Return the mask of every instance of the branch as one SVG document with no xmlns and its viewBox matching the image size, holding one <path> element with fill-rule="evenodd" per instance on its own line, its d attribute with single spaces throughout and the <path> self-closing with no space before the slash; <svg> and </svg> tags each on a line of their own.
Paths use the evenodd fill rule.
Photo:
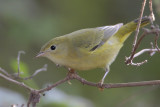
<svg viewBox="0 0 160 107">
<path fill-rule="evenodd" d="M 153 20 L 151 22 L 155 21 L 155 17 L 153 11 L 152 0 L 149 0 L 149 4 L 150 12 L 150 18 Z"/>
<path fill-rule="evenodd" d="M 109 88 L 107 89 L 112 88 L 119 88 L 130 87 L 145 86 L 156 85 L 160 85 L 160 80 L 145 81 L 137 82 L 120 83 L 109 83 L 101 85 L 100 83 L 95 83 L 88 81 L 81 77 L 77 74 L 75 72 L 73 73 L 69 73 L 64 79 L 59 81 L 54 84 L 43 89 L 38 90 L 39 93 L 42 93 L 46 91 L 50 90 L 55 87 L 63 83 L 69 81 L 67 80 L 71 80 L 73 79 L 77 80 L 83 84 L 84 86 L 84 84 L 95 87 L 100 88 Z"/>
<path fill-rule="evenodd" d="M 0 71 L 4 74 L 9 77 L 11 77 L 9 73 L 0 67 Z"/>
<path fill-rule="evenodd" d="M 22 78 L 21 76 L 20 78 L 20 56 L 21 54 L 25 54 L 25 52 L 23 51 L 19 51 L 18 54 L 17 59 L 18 69 L 18 73 L 17 73 L 13 75 L 8 74 L 4 69 L 0 68 L 0 72 L 1 70 L 5 75 L 9 77 L 18 79 L 25 80 L 31 79 L 38 74 L 43 71 L 47 71 L 47 64 L 46 64 L 41 68 L 35 71 L 31 76 Z"/>
<path fill-rule="evenodd" d="M 43 71 L 47 71 L 47 65 L 46 63 L 43 67 L 35 71 L 32 75 L 28 77 L 22 78 L 20 79 L 26 80 L 31 79 L 39 73 Z"/>
<path fill-rule="evenodd" d="M 150 34 L 154 34 L 156 35 L 155 40 L 155 47 L 156 47 L 158 51 L 160 51 L 158 47 L 157 41 L 159 36 L 159 32 L 160 32 L 159 28 L 154 26 L 153 23 L 154 20 L 155 22 L 155 19 L 152 6 L 152 0 L 149 0 L 149 4 L 150 12 L 149 18 L 151 21 L 151 31 L 150 29 L 146 29 L 142 35 L 141 36 L 139 40 L 138 39 L 138 43 L 137 40 L 138 36 L 140 27 L 141 21 L 143 14 L 146 3 L 146 0 L 144 0 L 142 4 L 141 12 L 139 18 L 138 24 L 137 25 L 135 37 L 133 42 L 133 46 L 130 57 L 126 57 L 125 62 L 127 65 L 133 65 L 138 66 L 142 65 L 148 61 L 146 60 L 139 63 L 133 63 L 133 59 L 135 58 L 134 56 L 136 53 L 136 51 L 140 44 L 142 40 L 146 35 Z"/>
<path fill-rule="evenodd" d="M 17 60 L 18 66 L 18 70 L 17 77 L 20 77 L 20 56 L 21 54 L 25 54 L 25 52 L 23 51 L 19 51 L 18 53 Z"/>
<path fill-rule="evenodd" d="M 0 77 L 4 78 L 4 79 L 20 86 L 28 90 L 29 91 L 33 91 L 33 89 L 35 94 L 35 92 L 38 93 L 42 93 L 46 91 L 48 91 L 55 87 L 68 81 L 68 80 L 72 80 L 73 79 L 77 80 L 83 84 L 100 88 L 117 88 L 130 87 L 143 86 L 156 85 L 160 85 L 160 80 L 145 81 L 137 82 L 120 83 L 109 83 L 101 85 L 100 83 L 95 83 L 88 81 L 81 77 L 77 74 L 75 72 L 73 73 L 69 73 L 64 79 L 57 82 L 52 85 L 47 87 L 43 89 L 37 90 L 35 88 L 35 90 L 26 85 L 25 84 L 12 79 L 0 73 Z"/>
<path fill-rule="evenodd" d="M 136 82 L 122 83 L 109 83 L 101 85 L 100 83 L 96 83 L 90 82 L 84 79 L 75 73 L 73 74 L 72 74 L 70 78 L 73 79 L 75 79 L 79 81 L 83 84 L 84 84 L 96 87 L 101 88 L 117 88 L 130 87 L 143 86 L 156 85 L 160 85 L 160 80 L 146 81 Z"/>
<path fill-rule="evenodd" d="M 6 80 L 18 85 L 28 90 L 28 91 L 32 91 L 33 89 L 30 87 L 21 82 L 19 82 L 4 75 L 0 73 L 0 77 L 4 78 Z"/>
<path fill-rule="evenodd" d="M 121 83 L 112 83 L 102 84 L 102 85 L 99 83 L 95 83 L 88 81 L 81 77 L 77 74 L 74 72 L 69 72 L 67 76 L 64 79 L 57 82 L 51 85 L 46 87 L 47 88 L 36 90 L 37 89 L 32 89 L 32 88 L 26 85 L 25 84 L 12 79 L 0 73 L 0 77 L 4 78 L 5 80 L 10 81 L 10 82 L 18 85 L 26 89 L 30 92 L 30 95 L 29 100 L 27 104 L 27 107 L 31 107 L 30 106 L 31 103 L 33 107 L 36 107 L 36 104 L 39 102 L 40 98 L 40 94 L 46 92 L 44 91 L 48 91 L 59 85 L 64 83 L 70 80 L 74 80 L 73 79 L 77 80 L 83 84 L 84 84 L 95 87 L 103 89 L 105 88 L 109 89 L 110 88 L 117 88 L 130 87 L 145 86 L 156 85 L 160 85 L 160 80 L 145 81 L 137 82 Z"/>
<path fill-rule="evenodd" d="M 137 26 L 135 36 L 133 43 L 132 53 L 135 53 L 134 52 L 135 49 L 134 48 L 136 45 L 139 32 L 141 22 L 144 10 L 146 4 L 146 0 L 144 0 L 142 4 L 142 7 L 141 12 L 139 17 Z M 129 57 L 131 58 L 129 59 L 133 59 L 133 54 Z"/>
<path fill-rule="evenodd" d="M 151 53 L 154 52 L 160 51 L 159 50 L 157 41 L 159 36 L 160 30 L 158 26 L 156 26 L 152 25 L 151 28 L 152 29 L 144 29 L 144 31 L 142 35 L 140 37 L 134 48 L 134 49 L 130 57 L 126 57 L 125 62 L 127 65 L 132 65 L 139 66 L 147 62 L 147 60 L 143 61 L 139 63 L 133 63 L 133 59 L 136 57 L 137 57 L 143 53 L 147 51 L 145 50 L 149 51 L 147 50 L 150 50 Z M 141 52 L 136 54 L 136 50 L 137 50 L 140 44 L 145 36 L 149 35 L 150 34 L 155 34 L 155 47 L 156 47 L 154 50 L 153 45 L 151 49 L 147 49 L 140 51 Z M 158 50 L 155 50 L 156 49 Z"/>
<path fill-rule="evenodd" d="M 150 52 L 157 52 L 159 50 L 155 49 L 144 49 L 140 51 L 134 55 L 134 59 L 135 58 L 143 54 L 143 53 Z M 152 55 L 151 54 L 151 56 L 152 56 Z"/>
<path fill-rule="evenodd" d="M 46 87 L 46 88 L 38 90 L 38 93 L 42 93 L 46 91 L 48 91 L 61 84 L 66 82 L 67 81 L 73 79 L 67 76 L 62 80 L 60 80 L 52 85 Z"/>
</svg>

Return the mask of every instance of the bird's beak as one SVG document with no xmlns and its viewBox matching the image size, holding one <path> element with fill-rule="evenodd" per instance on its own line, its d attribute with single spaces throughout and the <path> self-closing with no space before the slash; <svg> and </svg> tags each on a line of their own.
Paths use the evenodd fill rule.
<svg viewBox="0 0 160 107">
<path fill-rule="evenodd" d="M 44 56 L 45 52 L 39 52 L 36 57 Z"/>
</svg>

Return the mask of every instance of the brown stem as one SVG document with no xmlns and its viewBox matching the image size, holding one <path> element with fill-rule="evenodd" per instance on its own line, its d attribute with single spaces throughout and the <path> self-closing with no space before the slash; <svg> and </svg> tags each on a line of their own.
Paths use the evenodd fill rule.
<svg viewBox="0 0 160 107">
<path fill-rule="evenodd" d="M 64 79 L 57 82 L 50 86 L 46 86 L 48 87 L 43 89 L 38 90 L 38 93 L 42 93 L 46 91 L 48 91 L 57 86 L 71 79 L 72 78 L 69 78 L 68 76 L 64 78 Z"/>
<path fill-rule="evenodd" d="M 145 81 L 137 82 L 121 83 L 109 83 L 101 85 L 100 83 L 95 83 L 88 81 L 84 79 L 78 75 L 77 76 L 76 72 L 69 72 L 69 73 L 64 79 L 57 82 L 52 85 L 45 88 L 44 89 L 36 90 L 33 89 L 23 83 L 19 82 L 15 80 L 11 79 L 8 77 L 0 73 L 0 77 L 1 77 L 13 83 L 23 87 L 29 90 L 30 91 L 30 95 L 29 100 L 27 104 L 27 107 L 31 106 L 30 105 L 31 103 L 33 107 L 36 107 L 36 104 L 39 102 L 40 98 L 40 93 L 42 93 L 46 91 L 48 91 L 57 86 L 63 83 L 68 81 L 69 80 L 75 79 L 79 81 L 83 84 L 84 84 L 95 87 L 102 88 L 116 88 L 131 87 L 143 86 L 156 85 L 160 85 L 160 80 Z"/>
<path fill-rule="evenodd" d="M 142 4 L 142 8 L 141 11 L 138 22 L 137 26 L 136 31 L 135 37 L 133 43 L 132 54 L 134 52 L 134 48 L 136 45 L 139 32 L 141 22 L 144 10 L 146 2 L 146 0 L 144 0 Z M 131 61 L 133 57 L 130 57 L 130 59 Z"/>
<path fill-rule="evenodd" d="M 17 60 L 18 66 L 18 70 L 17 77 L 20 77 L 20 56 L 21 54 L 25 54 L 25 52 L 23 51 L 19 51 L 18 53 Z"/>
<path fill-rule="evenodd" d="M 32 88 L 28 86 L 21 82 L 19 82 L 4 75 L 0 73 L 0 77 L 4 78 L 6 80 L 18 85 L 25 88 L 26 89 L 30 91 L 33 90 Z"/>
<path fill-rule="evenodd" d="M 155 21 L 155 17 L 153 11 L 152 0 L 149 0 L 149 4 L 150 12 L 151 23 L 153 24 L 153 21 Z"/>
<path fill-rule="evenodd" d="M 137 55 L 136 52 L 136 51 L 144 37 L 149 34 L 155 34 L 156 35 L 155 40 L 155 46 L 157 49 L 158 51 L 159 49 L 157 44 L 157 40 L 159 36 L 160 30 L 158 27 L 153 27 L 153 29 L 149 30 L 151 29 L 144 29 L 144 32 L 139 39 L 135 46 L 133 51 L 132 52 L 130 57 L 128 59 L 126 56 L 126 61 L 124 62 L 128 65 L 131 65 L 129 64 L 138 66 L 143 64 L 147 61 L 146 60 L 140 63 L 135 63 L 131 62 L 133 61 L 133 58 L 135 58 L 135 53 L 137 58 L 138 55 L 142 55 L 138 53 Z M 151 50 L 153 49 L 149 49 L 146 51 Z M 155 50 L 152 51 L 157 52 Z"/>
</svg>

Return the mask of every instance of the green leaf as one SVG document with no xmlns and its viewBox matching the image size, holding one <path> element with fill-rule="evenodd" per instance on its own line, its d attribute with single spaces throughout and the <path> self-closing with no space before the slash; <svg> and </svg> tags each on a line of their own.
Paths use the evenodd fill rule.
<svg viewBox="0 0 160 107">
<path fill-rule="evenodd" d="M 20 62 L 20 66 L 19 64 L 20 68 L 20 77 L 25 77 L 29 76 L 29 69 L 26 63 L 25 63 L 21 61 Z M 10 63 L 11 67 L 16 74 L 18 71 L 18 66 L 17 59 L 12 59 Z"/>
<path fill-rule="evenodd" d="M 20 77 L 24 78 L 27 77 L 31 76 L 30 72 L 29 74 L 29 69 L 27 64 L 21 61 L 20 62 Z M 15 73 L 18 73 L 18 64 L 17 59 L 12 59 L 10 63 L 11 67 Z M 32 79 L 28 79 L 30 80 L 24 80 L 23 82 L 28 85 L 32 87 L 33 88 L 38 88 L 38 86 L 34 80 Z"/>
</svg>

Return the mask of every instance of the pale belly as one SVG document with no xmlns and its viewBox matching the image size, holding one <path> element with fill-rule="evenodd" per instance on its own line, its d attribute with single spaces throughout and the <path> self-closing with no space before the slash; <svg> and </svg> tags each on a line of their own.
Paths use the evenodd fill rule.
<svg viewBox="0 0 160 107">
<path fill-rule="evenodd" d="M 122 46 L 123 45 L 117 45 L 115 46 L 110 47 L 112 48 L 107 48 L 105 51 L 101 52 L 94 52 L 90 54 L 82 55 L 81 54 L 77 56 L 72 56 L 64 58 L 53 59 L 51 60 L 57 64 L 68 67 L 69 68 L 71 68 L 77 70 L 88 70 L 98 68 L 107 68 L 109 69 L 110 64 L 114 61 L 119 52 L 119 51 Z"/>
</svg>

